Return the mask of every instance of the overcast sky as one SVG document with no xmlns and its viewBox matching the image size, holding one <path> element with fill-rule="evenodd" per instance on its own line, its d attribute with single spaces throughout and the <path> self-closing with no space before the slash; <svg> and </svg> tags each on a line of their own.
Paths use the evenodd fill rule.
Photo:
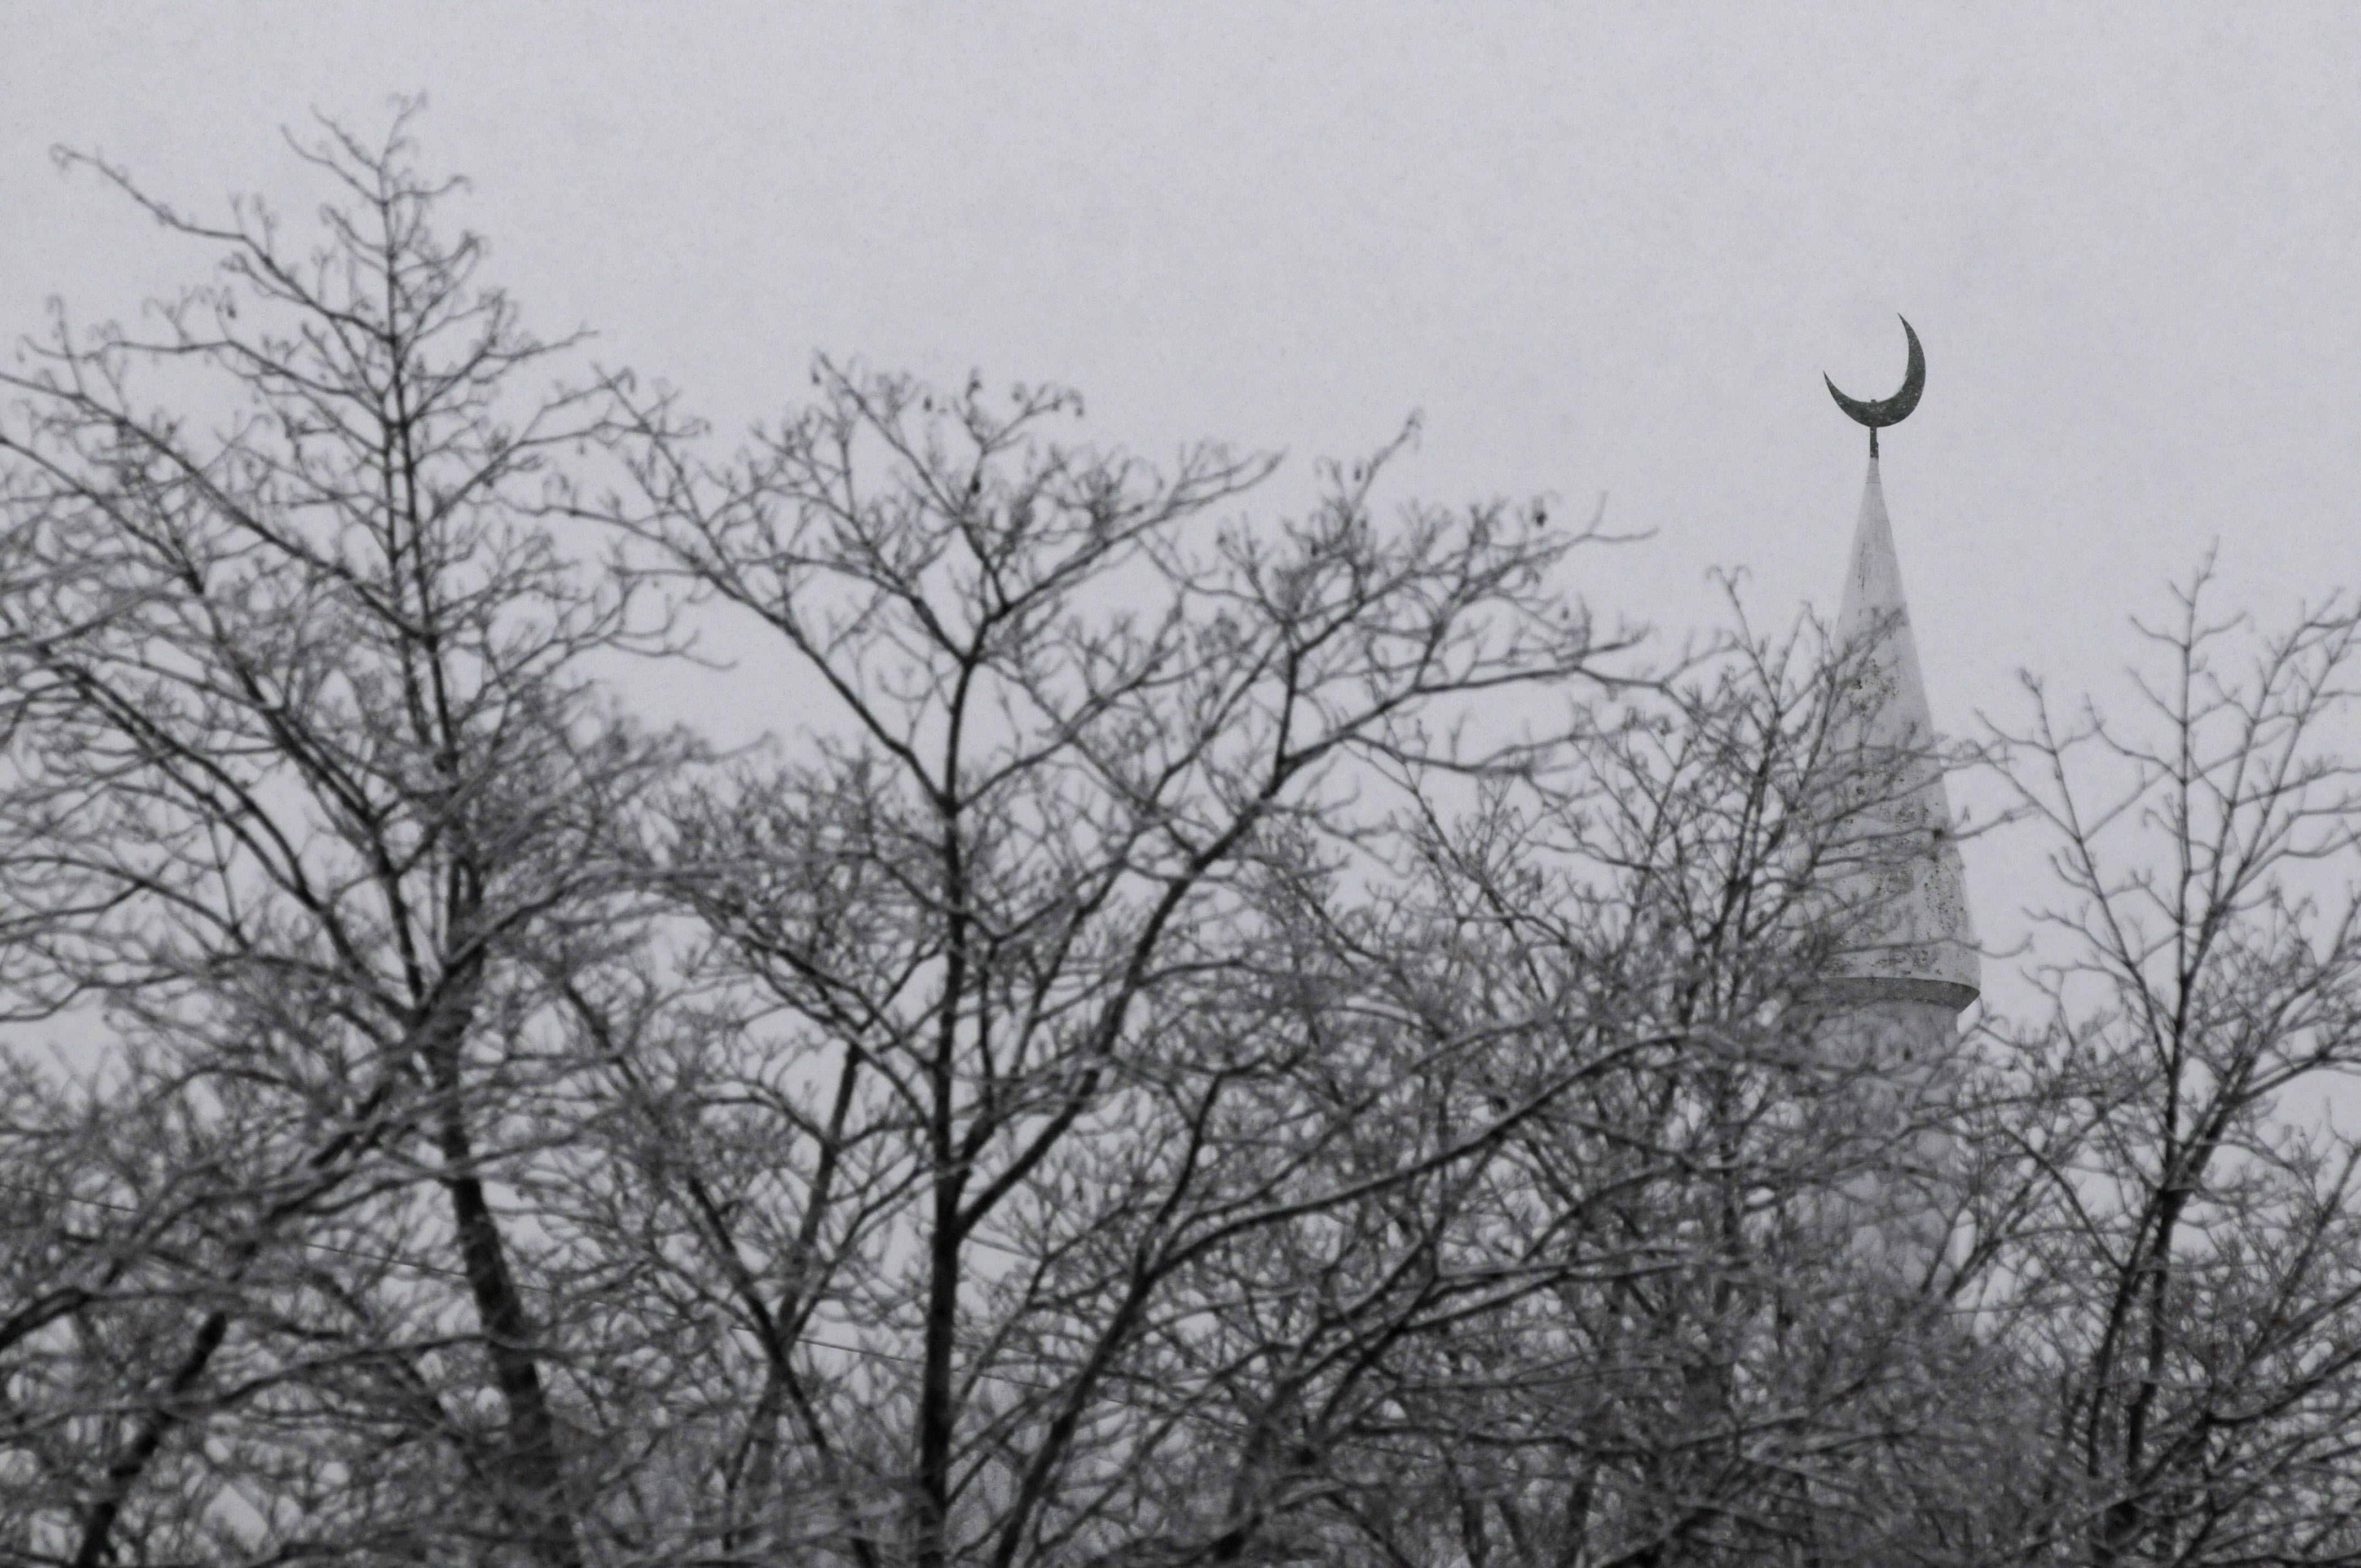
<svg viewBox="0 0 2361 1568">
<path fill-rule="evenodd" d="M 670 379 L 728 426 L 796 397 L 815 349 L 953 379 L 1060 379 L 1087 393 L 1095 432 L 1155 455 L 1200 435 L 1312 456 L 1367 452 L 1422 410 L 1425 435 L 1401 482 L 1435 500 L 1550 493 L 1654 537 L 1582 575 L 1594 605 L 1679 631 L 1714 614 L 1709 568 L 1743 566 L 1762 620 L 1835 604 L 1866 447 L 1818 379 L 1876 399 L 1901 380 L 1900 311 L 1919 329 L 1930 365 L 1923 405 L 1885 444 L 1885 482 L 1938 722 L 2008 706 L 2020 665 L 2070 686 L 2099 683 L 2133 651 L 2125 623 L 2219 539 L 2229 597 L 2269 613 L 2356 579 L 2361 473 L 2361 5 L 1214 5 L 352 4 L 57 5 L 0 0 L 0 331 L 33 327 L 46 295 L 102 317 L 190 276 L 192 259 L 88 179 L 57 172 L 52 145 L 99 150 L 190 206 L 258 189 L 300 214 L 316 196 L 278 136 L 317 108 L 373 134 L 391 93 L 426 92 L 423 158 L 476 181 L 465 216 L 493 241 L 496 271 L 544 331 L 596 325 L 602 356 Z M 2002 855 L 1970 856 L 1986 927 L 2004 928 Z"/>
</svg>

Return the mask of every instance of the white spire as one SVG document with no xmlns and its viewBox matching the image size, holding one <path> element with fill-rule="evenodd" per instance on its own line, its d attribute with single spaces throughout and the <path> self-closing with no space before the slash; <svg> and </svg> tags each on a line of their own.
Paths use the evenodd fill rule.
<svg viewBox="0 0 2361 1568">
<path fill-rule="evenodd" d="M 1878 784 L 1862 781 L 1861 800 L 1848 817 L 1847 848 L 1861 860 L 1837 879 L 1840 893 L 1870 910 L 1868 927 L 1836 965 L 1848 992 L 1862 999 L 1936 1003 L 1958 1012 L 1980 992 L 1980 967 L 1949 805 L 1939 763 L 1932 753 L 1937 740 L 1908 616 L 1876 457 L 1872 455 L 1836 631 L 1840 654 L 1852 660 L 1851 711 L 1838 735 L 1841 746 L 1861 748 Z M 1877 760 L 1900 762 L 1898 773 L 1887 774 Z"/>
</svg>

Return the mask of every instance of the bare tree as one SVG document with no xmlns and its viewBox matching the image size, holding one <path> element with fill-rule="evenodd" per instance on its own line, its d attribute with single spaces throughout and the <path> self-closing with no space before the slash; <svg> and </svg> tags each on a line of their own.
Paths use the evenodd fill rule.
<svg viewBox="0 0 2361 1568">
<path fill-rule="evenodd" d="M 333 188 L 316 247 L 299 254 L 259 205 L 204 223 L 77 159 L 221 269 L 131 328 L 52 329 L 0 378 L 0 1541 L 12 1560 L 911 1565 L 1324 1562 L 1446 1568 L 1665 1568 L 1754 1563 L 2327 1564 L 2361 1556 L 2352 1430 L 2361 1420 L 2361 1146 L 2304 1099 L 2361 1058 L 2361 805 L 2349 758 L 2356 613 L 2332 605 L 2235 668 L 2193 585 L 2133 725 L 2036 717 L 2013 740 L 2024 812 L 2051 830 L 2065 898 L 2041 938 L 2050 1019 L 1904 1072 L 1830 979 L 1874 905 L 1862 862 L 1916 850 L 1869 805 L 1906 796 L 1938 759 L 1861 749 L 1850 651 L 1739 633 L 1676 680 L 1639 682 L 1561 580 L 1593 530 L 1552 528 L 1539 508 L 1378 506 L 1392 449 L 1323 474 L 1305 515 L 1238 519 L 1274 462 L 1199 445 L 1165 469 L 1058 437 L 1080 402 L 1058 389 L 951 392 L 820 361 L 811 399 L 723 461 L 674 400 L 610 374 L 541 389 L 575 341 L 533 337 L 410 159 L 403 114 L 381 146 L 336 132 L 298 148 Z M 670 617 L 698 600 L 763 650 L 741 670 L 805 718 L 788 742 L 719 762 L 627 721 L 601 685 L 614 653 L 680 650 Z"/>
<path fill-rule="evenodd" d="M 547 456 L 611 433 L 606 385 L 527 390 L 566 347 L 524 332 L 507 296 L 478 281 L 481 242 L 437 235 L 431 214 L 452 187 L 422 180 L 409 163 L 405 109 L 380 147 L 333 128 L 296 149 L 332 187 L 315 248 L 297 251 L 258 203 L 207 223 L 148 196 L 114 167 L 73 157 L 178 236 L 218 255 L 216 280 L 154 308 L 137 327 L 56 328 L 0 379 L 14 400 L 0 432 L 11 573 L 0 608 L 14 726 L 0 816 L 8 978 L 25 1007 L 63 1007 L 86 1041 L 103 1027 L 122 1047 L 82 1107 L 51 1096 L 8 1151 L 53 1284 L 14 1310 L 0 1377 L 56 1396 L 44 1409 L 13 1393 L 5 1441 L 38 1461 L 11 1504 L 12 1551 L 81 1563 L 227 1550 L 248 1530 L 280 1549 L 392 1550 L 479 1530 L 553 1564 L 581 1560 L 552 1320 L 530 1297 L 535 1228 L 501 1207 L 537 1148 L 566 1135 L 567 1058 L 553 1052 L 555 1003 L 631 936 L 611 840 L 671 752 L 613 718 L 589 685 L 584 661 L 633 639 L 625 595 L 577 568 L 538 519 Z M 497 1401 L 497 1428 L 479 1431 L 478 1393 Z"/>
<path fill-rule="evenodd" d="M 1432 1117 L 1423 1087 L 1466 1069 L 1500 1029 L 1554 1026 L 1545 998 L 1514 1021 L 1424 1014 L 1400 993 L 1393 934 L 1364 922 L 1364 947 L 1314 948 L 1299 935 L 1307 905 L 1355 897 L 1386 812 L 1355 793 L 1370 762 L 1445 755 L 1421 728 L 1479 697 L 1591 675 L 1606 650 L 1547 582 L 1574 540 L 1499 507 L 1372 515 L 1378 460 L 1339 474 L 1311 517 L 1257 528 L 1199 521 L 1268 474 L 1269 461 L 1196 447 L 1170 473 L 1047 439 L 1075 400 L 1051 389 L 950 393 L 821 363 L 818 399 L 723 468 L 699 467 L 667 407 L 648 408 L 638 497 L 595 510 L 643 542 L 645 570 L 680 575 L 775 635 L 784 673 L 828 713 L 789 763 L 738 773 L 683 803 L 666 874 L 715 937 L 707 973 L 727 1027 L 703 1027 L 640 1098 L 652 1126 L 637 1154 L 674 1266 L 761 1356 L 740 1378 L 750 1464 L 799 1452 L 798 1485 L 843 1552 L 861 1562 L 1059 1562 L 1112 1550 L 1237 1558 L 1269 1511 L 1262 1458 L 1235 1467 L 1202 1540 L 1146 1507 L 1146 1480 L 1212 1442 L 1257 1454 L 1288 1440 L 1277 1411 L 1242 1419 L 1222 1408 L 1247 1364 L 1296 1331 L 1266 1325 L 1250 1348 L 1225 1343 L 1218 1291 L 1191 1279 L 1289 1228 L 1334 1227 L 1328 1264 L 1381 1280 L 1427 1244 L 1384 1229 L 1382 1195 L 1452 1180 L 1562 1085 L 1535 1073 L 1472 1119 Z M 1247 1313 L 1282 1280 L 1268 1277 L 1227 1304 Z M 1514 766 L 1513 749 L 1454 765 Z"/>
<path fill-rule="evenodd" d="M 2158 656 L 2141 670 L 2131 718 L 2058 714 L 2037 681 L 2014 775 L 2024 806 L 2049 834 L 2064 900 L 2044 913 L 2042 984 L 2054 1016 L 2030 1041 L 2029 1090 L 2056 1108 L 2048 1136 L 2020 1139 L 2048 1190 L 2048 1223 L 2014 1265 L 2022 1281 L 2015 1346 L 2048 1391 L 2041 1486 L 2027 1501 L 2027 1560 L 2110 1563 L 2343 1563 L 2361 1552 L 2361 1475 L 2351 1439 L 2361 1420 L 2361 1223 L 2355 1208 L 2361 1145 L 2334 1113 L 2330 1089 L 2361 1064 L 2361 790 L 2356 784 L 2353 673 L 2361 614 L 2335 600 L 2267 638 L 2241 636 L 2242 619 L 2210 609 L 2210 568 L 2191 579 L 2168 623 L 2140 629 Z"/>
<path fill-rule="evenodd" d="M 1956 1427 L 1936 1397 L 1980 1352 L 1956 1327 L 1955 1301 L 1991 1268 L 1994 1241 L 2015 1223 L 2006 1184 L 1962 1159 L 1931 1189 L 1913 1168 L 1923 1134 L 1972 1109 L 1972 1074 L 1951 1069 L 1906 1097 L 1833 981 L 1860 926 L 1883 917 L 1861 869 L 1921 849 L 1920 838 L 1861 828 L 1859 806 L 1908 795 L 1929 759 L 1870 751 L 1850 740 L 1854 666 L 1806 627 L 1775 646 L 1754 639 L 1742 629 L 1687 682 L 1618 709 L 1595 708 L 1547 766 L 1503 784 L 1479 810 L 1431 816 L 1424 906 L 1449 914 L 1450 945 L 1467 956 L 1461 993 L 1578 987 L 1582 1035 L 1518 1046 L 1600 1066 L 1516 1129 L 1462 1226 L 1504 1248 L 1516 1237 L 1539 1288 L 1474 1317 L 1392 1367 L 1393 1455 L 1363 1487 L 1374 1561 L 1533 1565 L 1902 1559 L 1932 1488 L 1912 1486 L 1912 1471 L 1944 1471 Z M 1929 1262 L 1900 1259 L 1876 1239 L 1927 1216 L 1960 1237 Z"/>
</svg>

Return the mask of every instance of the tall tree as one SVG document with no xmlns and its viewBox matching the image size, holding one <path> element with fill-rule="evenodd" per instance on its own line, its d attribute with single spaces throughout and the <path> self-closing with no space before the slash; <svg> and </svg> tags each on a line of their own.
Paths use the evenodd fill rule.
<svg viewBox="0 0 2361 1568">
<path fill-rule="evenodd" d="M 2042 913 L 2040 983 L 2052 1017 L 2030 1041 L 2029 1088 L 2065 1112 L 2048 1138 L 2020 1137 L 2048 1189 L 2048 1222 L 2014 1263 L 2025 1293 L 2016 1349 L 2048 1388 L 2042 1484 L 2027 1510 L 2049 1522 L 2026 1549 L 2032 1558 L 2103 1563 L 2349 1563 L 2361 1552 L 2361 1474 L 2351 1442 L 2361 1406 L 2361 1146 L 2333 1090 L 2361 1068 L 2361 779 L 2356 770 L 2355 670 L 2361 611 L 2334 600 L 2268 636 L 2243 634 L 2243 618 L 2213 611 L 2207 571 L 2184 587 L 2170 618 L 2142 631 L 2156 657 L 2141 667 L 2129 716 L 2059 710 L 2037 682 L 2013 773 L 2023 806 L 2048 835 L 2063 899 Z"/>
<path fill-rule="evenodd" d="M 1865 870 L 1924 850 L 1920 837 L 1863 821 L 1861 806 L 1909 796 L 1930 759 L 1858 745 L 1859 650 L 1831 649 L 1807 627 L 1774 644 L 1741 632 L 1682 682 L 1617 709 L 1595 709 L 1549 766 L 1509 784 L 1477 812 L 1433 817 L 1427 905 L 1445 912 L 1467 968 L 1457 990 L 1532 993 L 1566 977 L 1582 992 L 1580 1035 L 1503 1044 L 1600 1065 L 1513 1133 L 1462 1230 L 1525 1256 L 1537 1289 L 1479 1312 L 1393 1368 L 1397 1463 L 1375 1467 L 1366 1531 L 1389 1560 L 1534 1565 L 1897 1560 L 1924 1542 L 1895 1501 L 1910 1468 L 1940 1468 L 1954 1425 L 1932 1396 L 1973 1362 L 1949 1308 L 1991 1265 L 1987 1233 L 2010 1220 L 1971 1160 L 1922 1170 L 1925 1136 L 1967 1107 L 1966 1061 L 1917 1079 L 1832 982 L 1861 929 L 1889 918 Z M 1933 1255 L 1890 1242 L 1932 1227 L 1961 1238 Z"/>
<path fill-rule="evenodd" d="M 134 327 L 55 328 L 0 378 L 0 1550 L 28 1562 L 995 1564 L 1318 1562 L 1510 1568 L 1810 1563 L 2322 1564 L 2354 1559 L 2361 1402 L 2361 1151 L 2313 1098 L 2361 1059 L 2361 795 L 2352 772 L 2354 611 L 2308 614 L 2243 666 L 2192 587 L 2130 723 L 2036 716 L 2014 743 L 2023 812 L 2051 832 L 2064 898 L 2038 948 L 2048 1019 L 1976 1034 L 1938 1071 L 1898 1073 L 1828 980 L 1881 883 L 1861 863 L 1915 847 L 1861 824 L 1929 762 L 1854 747 L 1852 651 L 1740 636 L 1675 680 L 1642 682 L 1567 593 L 1587 532 L 1509 506 L 1379 508 L 1392 452 L 1330 471 L 1300 517 L 1246 517 L 1273 463 L 1201 445 L 1165 470 L 1061 436 L 1079 402 L 1057 389 L 950 392 L 821 361 L 810 400 L 725 459 L 672 400 L 608 374 L 544 388 L 576 341 L 533 337 L 411 159 L 402 116 L 379 146 L 330 131 L 300 149 L 333 192 L 309 251 L 257 204 L 203 223 L 80 159 L 220 270 Z M 792 703 L 799 733 L 722 762 L 626 721 L 599 684 L 623 651 L 672 651 L 675 610 L 733 620 L 741 685 Z"/>
<path fill-rule="evenodd" d="M 1387 823 L 1369 767 L 1388 760 L 1510 768 L 1521 753 L 1455 751 L 1429 728 L 1465 717 L 1469 702 L 1590 677 L 1608 650 L 1550 581 L 1574 539 L 1501 506 L 1375 515 L 1378 460 L 1338 474 L 1309 517 L 1253 527 L 1203 521 L 1268 473 L 1268 460 L 1191 448 L 1170 474 L 1049 438 L 1079 406 L 1058 389 L 950 393 L 820 363 L 818 398 L 725 466 L 703 468 L 667 407 L 646 409 L 639 493 L 598 510 L 642 542 L 644 570 L 682 576 L 764 628 L 818 720 L 791 762 L 741 770 L 683 803 L 666 874 L 715 938 L 708 974 L 734 1025 L 698 1032 L 642 1097 L 652 1124 L 638 1157 L 665 1218 L 644 1223 L 761 1361 L 746 1372 L 747 1453 L 769 1465 L 791 1445 L 842 1550 L 858 1561 L 1038 1563 L 1110 1550 L 1181 1552 L 1177 1517 L 1141 1511 L 1156 1471 L 1220 1436 L 1204 1416 L 1232 1372 L 1172 1357 L 1257 1358 L 1208 1317 L 1174 1339 L 1191 1273 L 1299 1220 L 1364 1232 L 1379 1254 L 1332 1238 L 1321 1255 L 1377 1282 L 1428 1246 L 1420 1234 L 1384 1234 L 1382 1195 L 1452 1179 L 1556 1090 L 1543 1072 L 1471 1119 L 1430 1115 L 1423 1085 L 1465 1070 L 1500 1029 L 1549 1025 L 1549 998 L 1514 1021 L 1420 1014 L 1382 975 L 1400 948 L 1313 949 L 1300 935 L 1306 908 L 1354 897 Z M 1278 1428 L 1248 1420 L 1234 1438 L 1252 1452 L 1207 1549 L 1232 1557 L 1257 1534 Z"/>
<path fill-rule="evenodd" d="M 216 254 L 215 280 L 153 308 L 137 326 L 53 331 L 0 378 L 13 399 L 0 438 L 12 571 L 0 609 L 16 723 L 0 817 L 10 980 L 121 1042 L 103 1109 L 180 1128 L 170 1169 L 102 1125 L 81 1163 L 27 1155 L 47 1187 L 62 1316 L 5 1350 L 12 1381 L 66 1365 L 61 1388 L 111 1365 L 113 1387 L 78 1410 L 13 1409 L 9 1441 L 35 1444 L 48 1471 L 10 1511 L 75 1564 L 190 1552 L 246 1519 L 282 1540 L 356 1549 L 481 1532 L 555 1565 L 582 1561 L 551 1310 L 533 1297 L 537 1228 L 503 1208 L 534 1151 L 577 1117 L 549 1046 L 553 1002 L 631 936 L 611 840 L 672 751 L 614 719 L 590 687 L 586 661 L 635 639 L 627 596 L 579 568 L 540 520 L 549 456 L 612 433 L 608 384 L 534 389 L 575 341 L 535 338 L 505 294 L 479 280 L 483 244 L 432 222 L 452 186 L 412 167 L 404 109 L 381 146 L 335 129 L 295 148 L 332 192 L 308 252 L 258 203 L 205 222 L 147 195 L 119 169 L 75 158 L 177 236 Z M 479 1391 L 500 1417 L 478 1432 Z"/>
</svg>

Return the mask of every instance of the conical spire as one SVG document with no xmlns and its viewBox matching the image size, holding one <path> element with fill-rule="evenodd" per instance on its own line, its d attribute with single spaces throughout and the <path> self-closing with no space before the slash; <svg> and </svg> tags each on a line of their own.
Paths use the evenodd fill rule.
<svg viewBox="0 0 2361 1568">
<path fill-rule="evenodd" d="M 1947 790 L 1934 749 L 1937 740 L 1908 616 L 1876 456 L 1872 455 L 1837 628 L 1839 652 L 1851 662 L 1850 708 L 1838 738 L 1867 763 L 1847 821 L 1844 850 L 1858 861 L 1838 877 L 1839 892 L 1866 913 L 1866 926 L 1837 965 L 1845 991 L 1864 1000 L 1927 1002 L 1962 1010 L 1980 992 L 1980 967 Z"/>
</svg>

